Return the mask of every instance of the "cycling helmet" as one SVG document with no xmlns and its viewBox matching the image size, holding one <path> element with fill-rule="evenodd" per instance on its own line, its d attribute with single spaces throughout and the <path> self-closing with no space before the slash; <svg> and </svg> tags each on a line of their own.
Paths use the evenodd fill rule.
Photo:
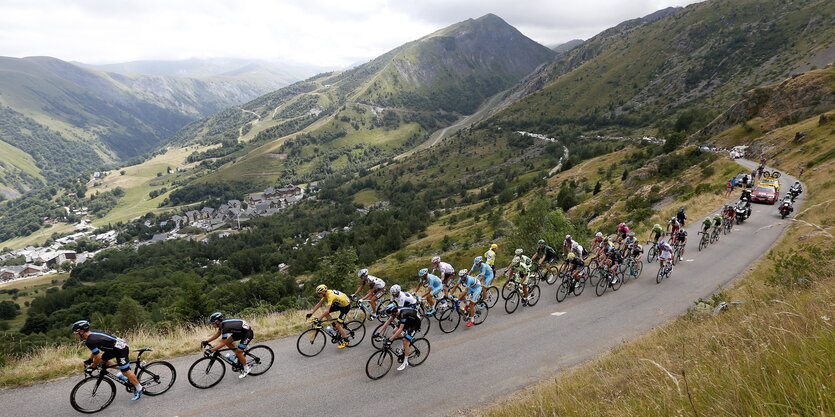
<svg viewBox="0 0 835 417">
<path fill-rule="evenodd" d="M 683 208 L 682 206 L 679 210 L 679 212 L 684 212 L 685 210 L 684 206 Z"/>
<path fill-rule="evenodd" d="M 578 242 L 577 241 L 573 241 L 571 247 L 572 249 L 576 249 L 580 246 Z"/>
<path fill-rule="evenodd" d="M 214 312 L 216 313 L 211 314 L 208 320 L 209 323 L 212 324 L 221 321 L 225 318 L 223 313 L 219 312 Z"/>
<path fill-rule="evenodd" d="M 602 232 L 597 232 L 595 236 L 597 237 L 595 238 L 602 238 L 603 236 Z"/>
<path fill-rule="evenodd" d="M 87 331 L 89 331 L 90 327 L 90 322 L 86 320 L 80 320 L 75 322 L 74 322 L 71 327 L 71 331 L 74 333 L 80 330 Z"/>
<path fill-rule="evenodd" d="M 481 256 L 478 256 L 474 258 L 474 264 L 478 264 L 482 263 L 483 259 Z"/>
<path fill-rule="evenodd" d="M 565 240 L 571 240 L 572 238 L 573 237 L 569 234 L 568 233 L 565 237 Z"/>
<path fill-rule="evenodd" d="M 537 243 L 539 244 L 537 245 L 543 246 L 541 245 L 545 245 L 545 241 L 543 239 L 539 239 Z"/>
<path fill-rule="evenodd" d="M 635 232 L 630 231 L 627 235 L 631 237 L 634 237 L 635 236 Z"/>
<path fill-rule="evenodd" d="M 677 217 L 673 217 L 672 216 L 671 221 L 677 221 Z"/>
<path fill-rule="evenodd" d="M 316 292 L 317 294 L 321 294 L 325 293 L 328 289 L 326 285 L 321 284 L 316 287 Z"/>
<path fill-rule="evenodd" d="M 498 245 L 494 243 L 495 244 L 491 244 L 490 249 L 497 249 L 498 247 Z"/>
<path fill-rule="evenodd" d="M 428 275 L 428 270 L 427 268 L 423 268 L 418 271 L 418 276 L 420 277 L 424 277 Z"/>
<path fill-rule="evenodd" d="M 705 221 L 709 221 L 707 222 L 711 221 L 711 219 L 709 216 L 705 218 Z"/>
<path fill-rule="evenodd" d="M 390 315 L 393 315 L 398 309 L 397 305 L 393 303 L 393 304 L 388 305 L 385 309 L 385 312 Z"/>
<path fill-rule="evenodd" d="M 401 288 L 399 285 L 395 284 L 396 285 L 392 285 L 390 289 L 390 293 L 393 295 L 396 295 L 400 293 L 401 292 Z"/>
<path fill-rule="evenodd" d="M 576 256 L 575 253 L 571 252 L 567 256 L 569 260 L 573 260 Z"/>
<path fill-rule="evenodd" d="M 441 260 L 442 259 L 438 256 L 435 256 L 431 258 L 431 263 L 439 263 Z"/>
<path fill-rule="evenodd" d="M 523 249 L 519 248 L 517 248 L 514 252 L 515 255 L 518 256 L 523 254 Z"/>
<path fill-rule="evenodd" d="M 458 274 L 460 278 L 463 278 L 468 275 L 469 271 L 466 269 L 462 269 L 458 271 Z"/>
<path fill-rule="evenodd" d="M 368 274 L 368 270 L 366 269 L 362 269 L 358 271 L 358 276 L 359 278 L 363 278 L 367 276 Z"/>
<path fill-rule="evenodd" d="M 621 228 L 625 227 L 625 223 L 624 222 L 620 222 L 622 223 L 619 223 L 618 227 Z"/>
</svg>

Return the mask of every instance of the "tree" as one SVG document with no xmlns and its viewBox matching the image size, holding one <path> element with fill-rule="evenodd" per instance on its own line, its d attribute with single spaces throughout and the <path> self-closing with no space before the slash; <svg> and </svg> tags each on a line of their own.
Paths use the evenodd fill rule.
<svg viewBox="0 0 835 417">
<path fill-rule="evenodd" d="M 149 322 L 150 318 L 149 314 L 141 305 L 141 304 L 129 296 L 125 295 L 121 299 L 115 315 L 115 321 L 120 331 L 127 331 L 136 329 Z"/>
<path fill-rule="evenodd" d="M 621 180 L 624 181 L 628 178 L 628 170 L 626 169 L 625 168 L 622 174 Z"/>
<path fill-rule="evenodd" d="M 169 316 L 176 320 L 192 322 L 200 321 L 210 314 L 210 301 L 207 295 L 203 293 L 198 283 L 194 281 L 188 281 L 184 290 L 172 305 L 168 312 Z"/>
<path fill-rule="evenodd" d="M 48 318 L 44 314 L 38 313 L 39 314 L 30 315 L 26 320 L 20 332 L 24 334 L 41 333 L 45 332 L 49 326 Z"/>
<path fill-rule="evenodd" d="M 313 285 L 324 284 L 330 289 L 344 290 L 347 286 L 351 284 L 351 280 L 356 272 L 358 259 L 356 251 L 350 247 L 342 247 L 336 251 L 334 255 L 323 257 L 319 263 L 315 275 L 316 281 Z"/>
<path fill-rule="evenodd" d="M 594 195 L 598 194 L 601 190 L 601 186 L 600 181 L 597 181 L 594 187 L 593 194 Z"/>
<path fill-rule="evenodd" d="M 561 187 L 556 199 L 557 205 L 565 211 L 567 211 L 578 203 L 575 189 L 566 182 L 564 182 Z"/>
<path fill-rule="evenodd" d="M 0 303 L 0 319 L 5 320 L 10 320 L 15 318 L 19 313 L 20 306 L 12 301 L 6 300 L 1 302 Z"/>
</svg>

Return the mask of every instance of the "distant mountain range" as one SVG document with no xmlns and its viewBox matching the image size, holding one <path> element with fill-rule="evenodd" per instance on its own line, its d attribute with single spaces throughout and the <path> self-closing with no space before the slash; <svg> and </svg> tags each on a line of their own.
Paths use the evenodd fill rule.
<svg viewBox="0 0 835 417">
<path fill-rule="evenodd" d="M 126 160 L 152 150 L 189 122 L 272 91 L 298 79 L 294 72 L 282 72 L 275 68 L 257 65 L 252 62 L 221 62 L 217 64 L 205 61 L 169 65 L 168 69 L 174 72 L 210 73 L 212 69 L 225 71 L 225 74 L 192 78 L 161 75 L 123 74 L 94 70 L 50 57 L 0 58 L 0 146 L 10 151 L 0 154 L 0 195 L 11 197 L 22 191 L 107 162 Z M 157 68 L 162 74 L 165 64 L 146 62 L 140 65 L 125 64 L 124 68 L 147 69 Z"/>
<path fill-rule="evenodd" d="M 270 74 L 273 82 L 285 85 L 318 73 L 337 70 L 333 67 L 322 67 L 284 62 L 277 62 L 261 60 L 226 58 L 218 58 L 206 59 L 193 58 L 182 60 L 141 60 L 122 63 L 104 64 L 90 64 L 78 62 L 71 62 L 74 64 L 99 71 L 111 72 L 126 75 L 155 75 L 173 77 L 199 78 L 223 76 L 239 76 L 249 74 Z"/>
</svg>

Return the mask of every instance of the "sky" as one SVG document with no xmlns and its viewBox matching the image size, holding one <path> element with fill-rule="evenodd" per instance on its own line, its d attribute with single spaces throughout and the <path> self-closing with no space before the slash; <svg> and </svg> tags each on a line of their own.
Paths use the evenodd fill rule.
<svg viewBox="0 0 835 417">
<path fill-rule="evenodd" d="M 114 63 L 149 59 L 172 60 L 192 58 L 241 58 L 291 62 L 332 67 L 342 67 L 366 61 L 400 45 L 460 21 L 494 13 L 539 43 L 551 46 L 577 38 L 586 39 L 625 20 L 640 17 L 666 7 L 687 5 L 695 0 L 327 0 L 1 0 L 0 5 L 0 56 L 20 57 L 42 55 L 94 64 Z"/>
</svg>

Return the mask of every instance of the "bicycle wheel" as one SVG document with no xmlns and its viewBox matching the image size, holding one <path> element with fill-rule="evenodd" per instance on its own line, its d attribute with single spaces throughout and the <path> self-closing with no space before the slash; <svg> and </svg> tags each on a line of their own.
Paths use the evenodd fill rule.
<svg viewBox="0 0 835 417">
<path fill-rule="evenodd" d="M 163 361 L 154 361 L 142 366 L 140 371 L 137 377 L 144 390 L 144 394 L 154 396 L 162 394 L 169 390 L 176 380 L 176 370 L 170 363 Z"/>
<path fill-rule="evenodd" d="M 377 320 L 381 322 L 381 323 L 385 322 L 388 318 L 389 314 L 385 311 L 388 306 L 394 302 L 390 299 L 386 299 L 384 300 L 382 299 L 377 301 L 377 309 L 376 313 L 377 315 Z"/>
<path fill-rule="evenodd" d="M 593 269 L 590 269 L 589 280 L 592 286 L 596 286 L 605 274 L 604 270 L 605 266 L 606 265 L 602 265 L 602 264 Z"/>
<path fill-rule="evenodd" d="M 226 369 L 225 363 L 220 359 L 213 356 L 201 358 L 194 362 L 189 369 L 188 375 L 188 379 L 191 385 L 200 389 L 205 389 L 213 387 L 221 381 L 225 375 Z"/>
<path fill-rule="evenodd" d="M 698 250 L 700 251 L 707 246 L 707 236 L 705 235 L 703 235 L 699 243 Z"/>
<path fill-rule="evenodd" d="M 615 281 L 611 284 L 613 291 L 617 291 L 623 285 L 624 279 L 624 274 L 623 272 L 619 272 L 615 277 Z"/>
<path fill-rule="evenodd" d="M 108 407 L 112 402 L 115 396 L 115 384 L 110 380 L 106 378 L 100 379 L 97 377 L 87 377 L 75 385 L 71 392 L 70 400 L 72 406 L 76 411 L 89 414 L 98 412 Z"/>
<path fill-rule="evenodd" d="M 246 349 L 245 356 L 247 363 L 251 368 L 249 375 L 250 374 L 255 376 L 263 374 L 270 369 L 274 361 L 274 353 L 270 347 L 263 345 L 257 345 Z"/>
<path fill-rule="evenodd" d="M 348 340 L 349 342 L 348 347 L 354 347 L 361 343 L 364 338 L 366 331 L 365 326 L 363 322 L 355 321 L 350 321 L 344 324 L 345 329 L 348 333 Z"/>
<path fill-rule="evenodd" d="M 575 296 L 577 296 L 581 295 L 584 290 L 586 283 L 585 275 L 581 277 L 580 277 L 576 283 L 575 281 L 573 292 Z"/>
<path fill-rule="evenodd" d="M 451 309 L 453 305 L 453 300 L 446 296 L 441 298 L 436 301 L 435 309 L 436 311 L 434 315 L 435 318 L 438 319 L 443 311 Z"/>
<path fill-rule="evenodd" d="M 416 338 L 424 337 L 427 335 L 431 327 L 431 321 L 429 317 L 430 316 L 423 315 L 421 318 L 421 322 L 420 329 L 415 335 Z"/>
<path fill-rule="evenodd" d="M 653 244 L 648 251 L 647 256 L 647 260 L 649 263 L 653 263 L 656 259 L 658 254 L 657 255 L 657 250 Z"/>
<path fill-rule="evenodd" d="M 540 287 L 537 285 L 531 285 L 533 286 L 529 286 L 527 302 L 529 306 L 533 306 L 537 304 L 540 298 Z"/>
<path fill-rule="evenodd" d="M 664 268 L 662 267 L 660 267 L 657 273 L 656 278 L 656 283 L 658 284 L 662 283 L 661 282 L 664 278 L 664 274 L 662 273 Z"/>
<path fill-rule="evenodd" d="M 365 309 L 358 305 L 346 316 L 351 320 L 353 320 L 365 322 L 368 318 L 368 314 Z"/>
<path fill-rule="evenodd" d="M 313 328 L 315 329 L 308 329 L 300 335 L 297 341 L 297 349 L 302 356 L 311 357 L 316 356 L 323 350 L 327 340 L 327 336 L 322 330 Z"/>
<path fill-rule="evenodd" d="M 505 309 L 508 314 L 511 314 L 515 312 L 521 302 L 521 297 L 518 291 L 513 291 L 510 295 L 506 300 L 505 305 Z"/>
<path fill-rule="evenodd" d="M 428 340 L 424 338 L 419 338 L 411 340 L 410 344 L 409 366 L 419 366 L 425 361 L 428 356 L 430 352 L 430 344 Z"/>
<path fill-rule="evenodd" d="M 369 358 L 366 365 L 366 373 L 369 378 L 373 380 L 378 380 L 388 373 L 393 363 L 393 354 L 387 350 L 379 350 L 372 354 Z"/>
<path fill-rule="evenodd" d="M 605 292 L 607 288 L 609 285 L 611 279 L 607 273 L 603 273 L 603 274 L 599 279 L 596 286 L 596 290 L 595 291 L 597 296 L 602 296 Z"/>
<path fill-rule="evenodd" d="M 638 261 L 633 265 L 632 276 L 636 279 L 642 274 L 643 266 L 643 261 Z"/>
<path fill-rule="evenodd" d="M 510 296 L 512 292 L 516 289 L 516 287 L 513 280 L 509 279 L 503 286 L 501 291 L 502 299 L 507 300 Z"/>
<path fill-rule="evenodd" d="M 475 311 L 473 316 L 473 320 L 475 325 L 479 325 L 485 321 L 487 317 L 489 311 L 489 307 L 487 305 L 484 301 L 480 301 L 475 304 Z"/>
<path fill-rule="evenodd" d="M 549 285 L 553 285 L 557 280 L 559 276 L 558 272 L 553 269 L 554 268 L 549 268 L 546 273 L 545 282 Z"/>
<path fill-rule="evenodd" d="M 484 301 L 488 307 L 488 308 L 492 308 L 497 302 L 499 298 L 499 292 L 498 288 L 494 286 L 491 286 L 486 288 L 484 295 Z"/>
<path fill-rule="evenodd" d="M 446 333 L 450 333 L 456 330 L 459 325 L 460 321 L 460 315 L 454 309 L 450 308 L 443 311 L 439 317 L 439 326 L 442 332 Z"/>
<path fill-rule="evenodd" d="M 564 278 L 559 285 L 556 294 L 556 301 L 561 302 L 565 300 L 569 291 L 571 283 L 570 280 L 573 278 Z"/>
</svg>

